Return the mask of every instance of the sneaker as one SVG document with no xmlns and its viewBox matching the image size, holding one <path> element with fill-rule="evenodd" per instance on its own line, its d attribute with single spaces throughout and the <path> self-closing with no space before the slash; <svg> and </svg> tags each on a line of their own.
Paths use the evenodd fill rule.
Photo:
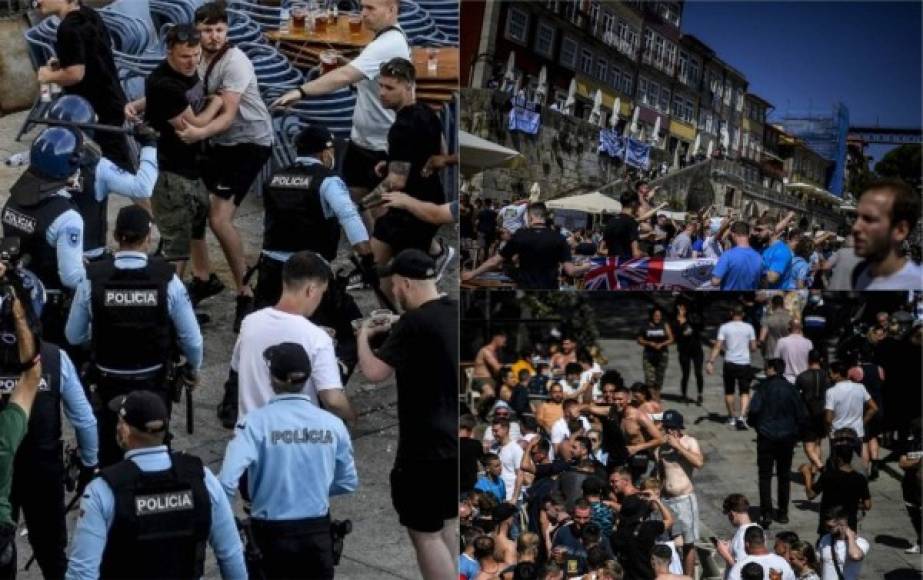
<svg viewBox="0 0 923 580">
<path fill-rule="evenodd" d="M 703 397 L 700 393 L 697 397 L 696 401 L 696 405 L 701 407 L 703 403 Z"/>
<path fill-rule="evenodd" d="M 740 418 L 737 418 L 735 423 L 736 429 L 740 431 L 744 431 L 748 429 L 747 423 L 743 417 L 738 417 Z"/>
<path fill-rule="evenodd" d="M 909 554 L 917 554 L 921 553 L 921 548 L 919 544 L 915 543 L 914 545 L 904 551 L 904 553 Z"/>
<path fill-rule="evenodd" d="M 736 420 L 734 417 L 730 416 L 729 416 L 727 420 L 727 426 L 734 427 L 736 424 Z"/>
<path fill-rule="evenodd" d="M 239 332 L 243 318 L 252 312 L 254 308 L 254 300 L 253 296 L 245 295 L 238 295 L 236 299 L 236 308 L 233 329 L 235 333 Z"/>
<path fill-rule="evenodd" d="M 436 278 L 437 282 L 442 278 L 448 266 L 451 262 L 455 254 L 455 249 L 442 238 L 438 238 L 438 242 L 442 250 L 437 256 L 434 256 L 436 263 Z"/>
<path fill-rule="evenodd" d="M 876 481 L 879 477 L 879 472 L 878 463 L 875 459 L 871 463 L 869 472 L 868 481 Z"/>
<path fill-rule="evenodd" d="M 194 276 L 187 284 L 187 290 L 194 307 L 204 300 L 218 294 L 224 290 L 225 286 L 215 274 L 211 273 L 208 280 L 202 280 Z"/>
</svg>

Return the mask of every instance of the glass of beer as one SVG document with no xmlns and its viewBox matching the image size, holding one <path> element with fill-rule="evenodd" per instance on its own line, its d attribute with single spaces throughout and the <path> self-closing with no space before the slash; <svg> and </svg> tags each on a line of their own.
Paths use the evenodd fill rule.
<svg viewBox="0 0 923 580">
<path fill-rule="evenodd" d="M 361 14 L 357 12 L 353 12 L 348 15 L 349 30 L 350 34 L 354 36 L 360 35 L 362 22 L 361 18 Z"/>
<path fill-rule="evenodd" d="M 307 12 L 306 6 L 302 4 L 297 4 L 292 7 L 291 15 L 292 13 L 292 29 L 298 31 L 304 31 Z"/>
<path fill-rule="evenodd" d="M 322 75 L 327 73 L 339 67 L 339 54 L 337 50 L 331 49 L 325 49 L 320 54 L 320 71 Z"/>
<path fill-rule="evenodd" d="M 322 34 L 326 32 L 327 28 L 328 21 L 327 14 L 327 10 L 322 9 L 315 12 L 315 30 L 318 34 Z"/>
</svg>

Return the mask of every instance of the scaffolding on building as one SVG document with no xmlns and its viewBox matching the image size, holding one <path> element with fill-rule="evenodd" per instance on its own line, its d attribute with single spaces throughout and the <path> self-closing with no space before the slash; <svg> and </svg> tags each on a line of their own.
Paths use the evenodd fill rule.
<svg viewBox="0 0 923 580">
<path fill-rule="evenodd" d="M 843 103 L 837 102 L 830 113 L 806 112 L 792 112 L 786 111 L 779 121 L 787 132 L 801 139 L 814 151 L 824 158 L 834 163 L 827 179 L 826 186 L 829 191 L 838 196 L 842 196 L 845 184 L 847 148 L 847 139 L 849 131 L 849 111 Z"/>
</svg>

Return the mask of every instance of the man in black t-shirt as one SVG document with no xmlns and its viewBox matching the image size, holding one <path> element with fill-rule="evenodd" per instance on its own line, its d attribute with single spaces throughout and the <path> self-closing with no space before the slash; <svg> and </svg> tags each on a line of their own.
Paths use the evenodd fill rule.
<svg viewBox="0 0 923 580">
<path fill-rule="evenodd" d="M 191 24 L 181 24 L 171 28 L 165 35 L 166 58 L 146 79 L 145 98 L 131 103 L 126 108 L 132 116 L 143 110 L 148 123 L 159 132 L 158 159 L 160 174 L 152 196 L 153 215 L 161 235 L 161 248 L 165 259 L 178 263 L 181 276 L 186 260 L 193 256 L 193 277 L 188 287 L 193 304 L 221 291 L 223 285 L 214 274 L 209 275 L 205 231 L 209 202 L 207 191 L 200 179 L 200 144 L 185 144 L 175 133 L 188 125 L 205 126 L 221 109 L 221 100 L 216 98 L 206 99 L 196 68 L 201 56 L 200 34 Z"/>
<path fill-rule="evenodd" d="M 637 258 L 643 256 L 639 244 L 639 227 L 635 217 L 640 203 L 638 193 L 631 191 L 626 191 L 621 195 L 620 200 L 622 207 L 621 213 L 615 216 L 607 225 L 603 233 L 603 238 L 608 251 L 608 256 L 624 259 Z"/>
<path fill-rule="evenodd" d="M 543 203 L 532 203 L 527 210 L 530 226 L 517 230 L 499 253 L 489 258 L 475 270 L 462 273 L 462 280 L 469 280 L 483 273 L 497 268 L 505 262 L 517 257 L 519 267 L 516 276 L 518 289 L 534 289 L 557 290 L 559 286 L 559 269 L 563 268 L 564 273 L 569 276 L 579 276 L 591 268 L 590 264 L 577 266 L 573 263 L 570 248 L 563 236 L 546 227 L 547 210 Z"/>
<path fill-rule="evenodd" d="M 107 28 L 96 11 L 80 4 L 78 0 L 44 0 L 37 5 L 43 16 L 56 15 L 61 20 L 56 33 L 55 52 L 57 56 L 57 66 L 48 65 L 40 67 L 37 72 L 38 83 L 54 83 L 60 85 L 65 93 L 80 95 L 89 101 L 98 116 L 99 123 L 120 126 L 124 123 L 123 107 L 127 101 L 119 81 L 111 47 L 112 42 Z M 133 164 L 125 134 L 96 131 L 94 137 L 104 156 L 124 169 L 133 171 Z"/>
<path fill-rule="evenodd" d="M 439 205 L 445 202 L 445 195 L 438 174 L 430 172 L 424 177 L 423 170 L 430 157 L 443 154 L 442 127 L 438 117 L 427 105 L 415 102 L 415 71 L 413 63 L 403 58 L 394 58 L 382 64 L 378 81 L 382 106 L 396 112 L 395 120 L 388 132 L 388 161 L 379 163 L 375 170 L 385 178 L 365 199 L 372 199 L 366 205 L 375 203 L 378 196 L 389 191 L 404 191 L 415 199 Z M 421 220 L 408 211 L 392 207 L 375 219 L 371 243 L 376 263 L 382 265 L 404 249 L 413 248 L 433 254 L 439 253 L 442 249 L 438 247 L 431 247 L 438 225 Z M 382 291 L 390 294 L 390 285 L 383 280 Z"/>
<path fill-rule="evenodd" d="M 479 248 L 482 253 L 481 258 L 486 259 L 491 246 L 495 240 L 497 235 L 497 227 L 498 213 L 494 208 L 493 199 L 487 198 L 484 202 L 483 208 L 477 212 L 475 221 Z"/>
<path fill-rule="evenodd" d="M 401 522 L 408 530 L 416 551 L 423 576 L 427 578 L 450 578 L 456 575 L 455 552 L 458 543 L 452 538 L 457 512 L 458 467 L 458 302 L 437 293 L 435 261 L 419 249 L 407 249 L 398 254 L 385 268 L 383 274 L 392 276 L 394 298 L 405 312 L 394 326 L 366 321 L 358 332 L 359 368 L 369 381 L 382 382 L 394 374 L 397 382 L 399 432 L 398 447 L 391 479 L 392 500 Z M 391 333 L 376 353 L 369 347 L 369 338 L 387 330 Z"/>
</svg>

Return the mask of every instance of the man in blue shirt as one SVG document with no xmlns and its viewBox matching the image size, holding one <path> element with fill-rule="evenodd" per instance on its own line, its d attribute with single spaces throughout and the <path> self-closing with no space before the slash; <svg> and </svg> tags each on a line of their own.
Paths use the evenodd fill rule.
<svg viewBox="0 0 923 580">
<path fill-rule="evenodd" d="M 242 475 L 246 472 L 246 487 L 251 499 L 251 526 L 255 541 L 262 555 L 261 566 L 266 579 L 298 578 L 333 579 L 334 561 L 329 504 L 329 497 L 353 492 L 359 484 L 349 434 L 341 419 L 317 406 L 302 392 L 311 372 L 310 359 L 301 344 L 285 342 L 266 349 L 264 357 L 269 367 L 275 396 L 263 407 L 252 411 L 237 425 L 234 439 L 229 443 L 219 477 L 228 498 L 233 501 Z"/>
<path fill-rule="evenodd" d="M 247 576 L 240 539 L 228 500 L 217 479 L 198 457 L 181 453 L 170 453 L 164 442 L 169 416 L 166 405 L 160 397 L 148 391 L 136 391 L 111 401 L 110 408 L 119 418 L 117 433 L 118 444 L 126 450 L 125 460 L 104 470 L 87 487 L 81 502 L 81 514 L 75 529 L 66 578 L 70 580 L 145 576 L 163 578 L 198 578 L 202 576 L 205 557 L 204 543 L 211 543 L 223 579 L 245 580 Z"/>
<path fill-rule="evenodd" d="M 65 331 L 68 341 L 75 345 L 91 342 L 97 395 L 104 403 L 133 390 L 147 389 L 161 394 L 169 410 L 170 404 L 164 381 L 174 348 L 173 330 L 181 352 L 186 360 L 184 379 L 195 384 L 203 355 L 203 340 L 187 291 L 170 264 L 147 256 L 150 240 L 151 217 L 145 210 L 136 206 L 126 206 L 118 214 L 114 235 L 120 246 L 113 259 L 96 262 L 90 266 L 89 279 L 79 285 L 72 304 Z M 100 415 L 101 459 L 103 466 L 120 460 L 122 454 L 112 441 L 117 418 L 103 410 Z"/>
<path fill-rule="evenodd" d="M 493 453 L 488 453 L 482 457 L 481 462 L 484 468 L 485 473 L 479 476 L 474 488 L 477 490 L 492 494 L 496 498 L 498 502 L 504 502 L 506 499 L 506 490 L 504 480 L 499 476 L 502 472 L 502 464 L 498 456 Z"/>
<path fill-rule="evenodd" d="M 721 254 L 712 272 L 712 286 L 718 286 L 722 290 L 753 290 L 759 287 L 761 268 L 761 259 L 759 254 L 749 246 L 749 227 L 746 222 L 739 221 L 732 224 L 730 232 L 735 246 Z"/>
<path fill-rule="evenodd" d="M 783 233 L 785 228 L 779 226 L 787 220 L 775 225 L 775 220 L 767 216 L 763 216 L 757 220 L 754 230 L 755 235 L 763 246 L 762 253 L 762 277 L 766 287 L 770 289 L 786 289 L 787 285 L 791 284 L 792 272 L 793 254 L 786 241 L 786 237 Z"/>
</svg>

